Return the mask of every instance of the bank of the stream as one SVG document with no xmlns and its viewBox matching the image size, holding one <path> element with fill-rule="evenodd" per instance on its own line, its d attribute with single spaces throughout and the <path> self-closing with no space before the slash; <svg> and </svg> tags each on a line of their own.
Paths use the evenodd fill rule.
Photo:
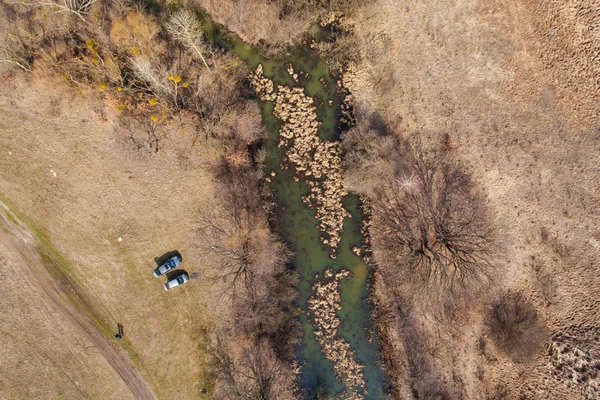
<svg viewBox="0 0 600 400">
<path fill-rule="evenodd" d="M 210 41 L 233 52 L 255 72 L 254 82 L 260 101 L 263 121 L 268 130 L 268 136 L 264 143 L 267 154 L 266 175 L 270 182 L 276 204 L 277 226 L 280 234 L 288 243 L 295 254 L 291 267 L 297 270 L 301 278 L 299 306 L 302 311 L 303 340 L 297 356 L 302 369 L 299 379 L 300 386 L 307 390 L 309 399 L 318 396 L 378 399 L 384 398 L 385 376 L 380 367 L 378 345 L 372 333 L 373 324 L 368 296 L 369 269 L 354 252 L 362 243 L 360 202 L 356 196 L 344 193 L 342 186 L 339 141 L 339 123 L 344 93 L 335 78 L 326 72 L 326 63 L 310 46 L 311 39 L 286 54 L 285 59 L 268 58 L 255 48 L 232 36 L 225 36 L 217 26 L 207 21 L 205 28 Z M 261 84 L 272 87 L 271 91 L 265 89 Z"/>
</svg>

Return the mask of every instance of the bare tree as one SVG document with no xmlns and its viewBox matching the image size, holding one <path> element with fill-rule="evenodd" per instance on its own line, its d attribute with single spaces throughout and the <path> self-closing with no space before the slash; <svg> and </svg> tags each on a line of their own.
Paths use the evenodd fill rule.
<svg viewBox="0 0 600 400">
<path fill-rule="evenodd" d="M 231 306 L 233 323 L 231 328 L 217 330 L 209 350 L 217 383 L 214 398 L 229 399 L 293 399 L 293 370 L 278 357 L 289 350 L 287 344 L 292 343 L 291 353 L 293 358 L 295 333 L 292 329 L 299 327 L 290 321 L 294 313 L 291 309 L 291 303 L 296 296 L 294 273 L 284 268 L 289 254 L 287 249 L 269 230 L 266 216 L 259 190 L 260 171 L 250 165 L 235 163 L 224 156 L 216 168 L 215 175 L 219 177 L 219 188 L 216 194 L 219 204 L 202 210 L 200 214 L 200 237 L 204 242 L 202 246 L 216 261 L 208 276 L 214 280 L 215 286 Z"/>
<path fill-rule="evenodd" d="M 278 361 L 268 341 L 264 339 L 260 339 L 248 344 L 233 343 L 228 337 L 227 332 L 220 331 L 215 334 L 212 344 L 207 348 L 212 361 L 212 367 L 218 382 L 215 398 L 225 399 L 266 400 L 293 399 L 293 373 L 289 368 Z"/>
<path fill-rule="evenodd" d="M 27 49 L 23 47 L 15 47 L 8 43 L 4 42 L 0 44 L 0 62 L 4 62 L 9 63 L 14 66 L 18 67 L 27 72 L 31 72 L 31 65 L 33 57 L 31 53 Z"/>
<path fill-rule="evenodd" d="M 251 233 L 247 226 L 248 221 L 221 205 L 202 209 L 199 214 L 200 237 L 203 242 L 202 247 L 205 251 L 210 252 L 218 265 L 211 269 L 210 278 L 224 285 L 222 292 L 234 297 L 241 284 L 242 285 L 252 278 L 252 271 L 249 257 L 251 249 Z"/>
<path fill-rule="evenodd" d="M 277 268 L 281 266 L 287 257 L 287 250 L 284 245 L 268 232 L 268 228 L 265 224 L 256 225 L 250 230 L 243 226 L 231 224 L 234 218 L 229 212 L 222 210 L 204 210 L 201 214 L 200 221 L 205 250 L 211 253 L 216 262 L 209 274 L 209 278 L 213 279 L 223 294 L 228 298 L 243 297 L 249 304 L 253 303 L 249 297 L 255 296 L 258 289 L 255 283 L 260 281 L 263 285 L 273 276 Z"/>
<path fill-rule="evenodd" d="M 148 89 L 158 97 L 172 97 L 172 85 L 170 85 L 167 79 L 167 74 L 162 72 L 148 59 L 144 57 L 139 56 L 129 59 L 134 72 L 137 77 L 144 82 Z"/>
<path fill-rule="evenodd" d="M 122 137 L 124 137 L 132 149 L 144 152 L 153 153 L 158 153 L 162 148 L 162 140 L 168 137 L 168 130 L 164 129 L 165 125 L 164 119 L 153 120 L 150 115 L 141 113 L 125 113 L 121 115 L 119 129 L 122 133 Z"/>
<path fill-rule="evenodd" d="M 11 1 L 10 4 L 19 4 L 34 8 L 47 7 L 58 13 L 69 13 L 77 16 L 82 19 L 85 14 L 87 14 L 91 7 L 95 4 L 97 0 L 25 0 L 23 1 Z"/>
<path fill-rule="evenodd" d="M 8 63 L 30 73 L 31 72 L 36 50 L 46 38 L 43 30 L 38 29 L 34 29 L 30 25 L 27 16 L 19 14 L 15 12 L 11 12 L 10 17 L 6 17 L 8 22 L 7 26 L 0 38 L 0 62 Z"/>
<path fill-rule="evenodd" d="M 213 73 L 205 59 L 204 54 L 207 50 L 204 41 L 202 29 L 200 23 L 192 12 L 182 9 L 173 14 L 166 26 L 168 31 L 175 40 L 192 52 L 193 57 L 201 60 L 209 72 L 209 73 Z"/>
<path fill-rule="evenodd" d="M 494 241 L 491 226 L 480 198 L 473 190 L 469 176 L 446 158 L 444 153 L 434 152 L 427 154 L 421 147 L 414 147 L 406 156 L 407 163 L 399 177 L 376 189 L 372 200 L 373 218 L 373 241 L 376 246 L 376 256 L 390 278 L 399 281 L 410 281 L 420 287 L 429 289 L 434 288 L 453 289 L 476 282 L 487 282 L 493 276 L 493 267 L 490 259 Z"/>
<path fill-rule="evenodd" d="M 220 282 L 224 293 L 229 298 L 245 294 L 254 280 L 269 280 L 285 262 L 288 256 L 287 248 L 270 232 L 258 188 L 260 172 L 251 166 L 236 166 L 223 157 L 215 174 L 221 179 L 217 195 L 220 205 L 202 209 L 199 216 L 200 237 L 203 241 L 202 248 L 219 261 L 212 270 L 210 278 Z M 257 291 L 255 286 L 252 290 Z"/>
</svg>

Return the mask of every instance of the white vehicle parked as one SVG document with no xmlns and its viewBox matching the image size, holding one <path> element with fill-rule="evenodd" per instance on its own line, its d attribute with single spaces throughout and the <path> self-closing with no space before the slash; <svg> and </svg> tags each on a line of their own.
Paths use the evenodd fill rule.
<svg viewBox="0 0 600 400">
<path fill-rule="evenodd" d="M 182 260 L 180 256 L 176 255 L 167 260 L 163 265 L 162 265 L 154 270 L 153 273 L 155 277 L 158 277 L 166 273 L 171 270 L 176 268 L 180 265 L 181 265 Z"/>
<path fill-rule="evenodd" d="M 189 279 L 188 274 L 184 273 L 170 280 L 166 283 L 164 285 L 165 290 L 169 290 L 178 286 L 182 285 L 188 281 Z"/>
</svg>

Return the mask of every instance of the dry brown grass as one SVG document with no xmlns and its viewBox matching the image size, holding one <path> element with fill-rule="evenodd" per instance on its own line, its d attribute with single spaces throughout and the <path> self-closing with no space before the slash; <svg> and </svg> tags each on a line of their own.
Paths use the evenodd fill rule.
<svg viewBox="0 0 600 400">
<path fill-rule="evenodd" d="M 111 9 L 82 28 L 67 24 L 68 33 L 51 38 L 31 64 L 32 76 L 15 72 L 3 74 L 5 92 L 0 95 L 0 108 L 11 116 L 4 121 L 1 141 L 9 148 L 0 183 L 0 190 L 20 212 L 29 217 L 38 232 L 65 254 L 64 266 L 81 287 L 81 296 L 90 303 L 106 332 L 118 321 L 124 323 L 126 335 L 122 345 L 161 398 L 193 398 L 207 389 L 210 397 L 220 376 L 213 373 L 207 350 L 213 330 L 240 330 L 235 342 L 245 343 L 255 326 L 257 340 L 268 333 L 278 337 L 279 325 L 266 329 L 266 314 L 282 326 L 287 319 L 270 316 L 289 305 L 294 295 L 273 303 L 271 293 L 281 291 L 279 254 L 287 254 L 268 229 L 258 189 L 261 172 L 250 167 L 249 145 L 264 135 L 257 106 L 243 97 L 243 68 L 229 56 L 202 47 L 200 27 L 195 14 L 179 12 L 186 20 L 188 36 L 173 28 L 161 33 L 162 22 L 175 20 L 165 12 L 156 18 L 140 10 L 125 9 L 111 21 Z M 233 207 L 235 219 L 245 212 L 260 214 L 264 221 L 246 226 L 237 253 L 241 258 L 219 258 L 213 242 L 206 247 L 200 238 L 197 214 L 200 209 L 228 209 Z M 228 284 L 209 279 L 208 268 L 223 269 L 225 264 L 252 259 L 250 274 L 256 273 L 260 288 L 249 291 L 256 299 L 239 298 L 233 309 L 221 294 Z M 183 288 L 166 294 L 160 281 L 151 277 L 152 259 L 170 250 L 180 250 L 184 259 L 183 268 L 193 280 Z M 220 189 L 220 195 L 214 196 L 213 178 L 223 180 L 223 171 L 214 168 L 217 160 L 226 160 L 241 170 L 236 180 L 246 185 L 226 196 L 222 195 L 232 188 Z M 103 64 L 107 54 L 119 58 L 116 76 L 136 79 L 104 80 L 88 72 L 87 64 Z M 24 21 L 23 30 L 36 30 L 25 23 L 30 14 L 18 14 L 7 8 L 2 18 Z M 253 209 L 236 209 L 246 194 L 253 194 Z M 273 366 L 282 365 L 271 352 L 260 351 L 260 359 L 269 358 Z M 73 91 L 64 86 L 50 89 L 62 79 L 68 81 Z M 18 133 L 20 119 L 27 122 L 25 133 Z M 29 169 L 20 167 L 29 159 L 37 160 Z M 58 42 L 65 49 L 58 56 L 54 50 Z M 289 385 L 294 379 L 288 378 L 278 387 Z M 36 182 L 29 187 L 22 182 Z"/>
<path fill-rule="evenodd" d="M 538 316 L 553 333 L 563 332 L 568 326 L 599 326 L 600 318 L 595 299 L 600 283 L 598 271 L 598 200 L 597 117 L 600 110 L 593 81 L 598 61 L 588 51 L 599 46 L 594 24 L 600 14 L 600 10 L 594 1 L 548 2 L 477 0 L 457 0 L 448 2 L 380 0 L 356 15 L 354 32 L 360 43 L 362 61 L 347 83 L 357 102 L 369 105 L 388 121 L 401 121 L 396 128 L 405 136 L 418 132 L 423 142 L 448 146 L 454 158 L 469 170 L 476 185 L 487 194 L 487 205 L 502 223 L 499 232 L 507 247 L 496 260 L 505 274 L 495 289 L 525 291 L 538 310 Z M 484 299 L 476 299 L 460 312 L 460 321 L 437 321 L 430 316 L 421 319 L 428 336 L 439 344 L 434 363 L 446 380 L 455 382 L 464 398 L 480 398 L 500 384 L 507 387 L 511 398 L 585 398 L 590 387 L 556 374 L 553 362 L 543 351 L 537 352 L 531 365 L 518 364 L 490 348 L 483 355 L 478 351 L 477 341 L 483 331 Z M 540 268 L 531 268 L 532 255 L 541 262 Z M 556 27 L 554 39 L 547 35 L 550 27 Z M 478 364 L 484 371 L 476 374 Z"/>
<path fill-rule="evenodd" d="M 153 258 L 176 248 L 183 256 L 183 269 L 189 273 L 202 272 L 203 260 L 197 256 L 193 220 L 198 204 L 212 197 L 212 180 L 203 164 L 211 157 L 204 145 L 192 146 L 194 129 L 184 120 L 171 120 L 164 130 L 163 147 L 159 153 L 137 151 L 128 139 L 130 132 L 120 129 L 115 109 L 104 105 L 98 94 L 76 95 L 63 86 L 19 76 L 17 80 L 6 80 L 0 92 L 0 110 L 4 116 L 0 124 L 0 192 L 41 228 L 70 263 L 70 270 L 103 321 L 116 328 L 116 322 L 123 322 L 131 356 L 137 363 L 144 378 L 150 382 L 160 398 L 194 398 L 200 396 L 199 389 L 206 385 L 205 356 L 200 335 L 209 318 L 204 307 L 204 294 L 211 292 L 201 280 L 193 280 L 184 287 L 166 293 L 162 287 L 164 280 L 152 276 Z"/>
<path fill-rule="evenodd" d="M 0 348 L 0 399 L 46 399 L 50 398 L 71 399 L 93 398 L 114 399 L 134 399 L 129 389 L 100 353 L 88 336 L 59 310 L 36 283 L 36 279 L 26 264 L 30 261 L 20 253 L 12 236 L 3 229 L 0 229 L 0 282 L 2 286 L 2 296 L 0 296 L 0 336 L 3 344 Z M 5 227 L 0 220 L 0 228 Z"/>
</svg>

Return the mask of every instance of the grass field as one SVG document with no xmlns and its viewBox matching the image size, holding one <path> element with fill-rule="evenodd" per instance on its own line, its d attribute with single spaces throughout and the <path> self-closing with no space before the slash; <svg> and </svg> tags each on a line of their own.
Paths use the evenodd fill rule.
<svg viewBox="0 0 600 400">
<path fill-rule="evenodd" d="M 131 392 L 86 335 L 53 304 L 48 299 L 44 291 L 36 284 L 36 280 L 28 266 L 29 260 L 20 252 L 14 237 L 4 227 L 0 232 L 0 272 L 2 288 L 0 322 L 2 326 L 1 332 L 3 344 L 0 353 L 3 362 L 0 368 L 0 398 L 11 399 L 41 399 L 54 398 L 58 399 L 95 398 L 118 399 L 133 399 Z"/>
<path fill-rule="evenodd" d="M 30 223 L 37 236 L 51 245 L 69 274 L 80 287 L 101 325 L 114 335 L 118 321 L 124 325 L 126 341 L 121 345 L 137 365 L 142 375 L 160 398 L 201 398 L 200 390 L 208 385 L 200 340 L 209 319 L 203 300 L 209 291 L 201 279 L 193 280 L 183 288 L 167 292 L 161 287 L 166 278 L 158 279 L 153 276 L 154 258 L 174 249 L 182 253 L 184 271 L 202 274 L 202 266 L 194 245 L 194 218 L 198 205 L 212 198 L 212 183 L 206 168 L 207 156 L 201 145 L 192 146 L 191 128 L 181 121 L 174 121 L 165 130 L 164 148 L 156 154 L 135 149 L 128 140 L 129 132 L 118 129 L 117 112 L 106 107 L 97 94 L 77 95 L 61 84 L 52 87 L 34 78 L 33 83 L 14 80 L 0 89 L 0 109 L 4 117 L 0 122 L 0 192 Z M 121 385 L 106 369 L 89 374 L 89 390 Z M 13 313 L 14 325 L 24 327 L 48 324 L 47 314 Z M 64 362 L 70 357 L 49 352 L 44 362 L 64 371 L 79 370 L 78 365 Z M 38 377 L 40 388 L 52 388 L 52 375 Z M 14 352 L 15 363 L 24 363 L 28 358 L 24 352 Z M 6 386 L 2 385 L 0 396 L 12 397 Z M 75 391 L 65 392 L 65 398 L 81 398 Z M 4 342 L 16 331 L 2 332 Z M 3 304 L 3 316 L 11 309 L 11 304 Z M 37 332 L 43 336 L 49 334 L 41 328 Z M 50 338 L 44 337 L 42 343 L 51 343 Z"/>
<path fill-rule="evenodd" d="M 503 277 L 491 292 L 510 289 L 522 292 L 537 305 L 538 312 L 552 334 L 575 330 L 588 333 L 600 324 L 596 298 L 600 287 L 598 253 L 600 191 L 598 121 L 600 114 L 597 84 L 599 61 L 588 49 L 600 43 L 596 29 L 600 9 L 594 1 L 559 2 L 454 0 L 449 2 L 421 1 L 396 2 L 384 0 L 362 9 L 355 19 L 354 31 L 358 38 L 363 59 L 348 84 L 358 102 L 366 102 L 404 136 L 416 135 L 425 143 L 440 143 L 446 133 L 454 159 L 466 167 L 485 196 L 496 221 L 504 250 L 496 260 Z M 509 386 L 511 396 L 533 398 L 591 398 L 596 381 L 581 382 L 556 372 L 552 357 L 541 352 L 529 363 L 516 363 L 497 353 L 482 355 L 476 343 L 484 333 L 481 316 L 487 301 L 477 301 L 461 312 L 460 319 L 447 325 L 422 319 L 432 343 L 423 349 L 434 362 L 444 380 L 466 398 L 481 398 L 492 391 L 495 385 Z M 579 333 L 582 348 L 599 348 Z M 397 359 L 404 358 L 401 349 Z"/>
</svg>

